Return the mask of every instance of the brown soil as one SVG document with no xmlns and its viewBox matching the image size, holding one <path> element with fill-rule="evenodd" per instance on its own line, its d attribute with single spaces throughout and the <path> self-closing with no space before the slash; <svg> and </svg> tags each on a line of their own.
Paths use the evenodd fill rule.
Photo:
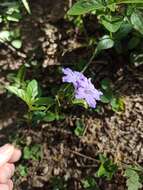
<svg viewBox="0 0 143 190">
<path fill-rule="evenodd" d="M 29 130 L 25 124 L 20 120 L 25 112 L 25 107 L 19 99 L 7 95 L 3 87 L 8 81 L 9 74 L 19 68 L 19 66 L 26 62 L 30 64 L 36 60 L 37 66 L 31 66 L 28 70 L 28 78 L 35 78 L 40 82 L 46 93 L 51 86 L 59 83 L 60 76 L 52 77 L 59 65 L 72 65 L 78 62 L 81 58 L 88 60 L 90 51 L 85 48 L 81 48 L 79 43 L 76 40 L 71 28 L 70 24 L 63 20 L 63 15 L 66 5 L 63 0 L 56 0 L 56 2 L 35 0 L 31 1 L 32 15 L 26 16 L 24 20 L 21 24 L 24 44 L 20 54 L 13 52 L 3 45 L 0 50 L 0 109 L 0 131 L 1 145 L 7 142 L 15 142 L 17 137 L 18 144 L 22 147 L 26 145 L 41 144 L 42 148 L 43 156 L 40 161 L 29 160 L 25 162 L 21 159 L 20 163 L 24 163 L 28 168 L 28 177 L 20 177 L 18 170 L 14 178 L 15 184 L 15 190 L 53 190 L 52 184 L 55 177 L 62 183 L 62 179 L 66 179 L 67 189 L 74 190 L 82 190 L 81 180 L 88 176 L 93 176 L 97 170 L 98 163 L 97 160 L 98 153 L 104 153 L 114 160 L 118 164 L 124 163 L 129 164 L 137 163 L 142 165 L 143 161 L 143 76 L 143 67 L 135 68 L 130 67 L 122 57 L 117 57 L 104 55 L 95 60 L 89 70 L 90 76 L 92 73 L 95 83 L 99 85 L 99 81 L 104 78 L 110 78 L 113 84 L 113 87 L 118 94 L 124 98 L 125 106 L 125 111 L 120 114 L 114 113 L 108 106 L 104 108 L 100 114 L 88 112 L 79 108 L 65 112 L 67 118 L 63 121 L 59 121 L 46 124 L 41 124 Z M 101 190 L 115 190 L 126 190 L 124 179 L 119 172 L 115 178 L 110 182 L 103 179 L 98 180 L 98 184 Z M 83 121 L 87 130 L 83 137 L 77 137 L 74 135 L 75 123 L 79 119 Z M 27 55 L 26 59 L 21 55 Z"/>
</svg>

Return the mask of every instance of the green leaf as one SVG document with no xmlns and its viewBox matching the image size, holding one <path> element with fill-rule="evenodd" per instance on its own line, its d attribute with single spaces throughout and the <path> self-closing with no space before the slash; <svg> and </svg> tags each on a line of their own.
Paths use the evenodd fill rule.
<svg viewBox="0 0 143 190">
<path fill-rule="evenodd" d="M 120 28 L 117 32 L 116 34 L 115 32 L 115 38 L 118 40 L 120 40 L 127 36 L 131 31 L 133 27 L 131 24 L 127 23 L 123 23 Z"/>
<path fill-rule="evenodd" d="M 109 8 L 110 10 L 115 11 L 115 6 L 119 4 L 128 4 L 126 3 L 130 4 L 143 3 L 143 1 L 141 0 L 118 0 L 115 2 L 116 1 L 111 1 L 107 2 L 109 1 L 95 0 L 80 0 L 76 2 L 73 6 L 68 12 L 69 15 L 79 15 L 88 13 L 92 11 L 99 10 L 104 10 L 105 8 Z"/>
<path fill-rule="evenodd" d="M 38 88 L 38 84 L 36 80 L 33 80 L 28 83 L 26 91 L 28 96 L 29 96 L 29 99 L 30 97 L 33 101 L 38 95 L 39 89 Z"/>
<path fill-rule="evenodd" d="M 30 15 L 31 13 L 31 11 L 29 5 L 28 0 L 21 0 L 25 8 Z"/>
<path fill-rule="evenodd" d="M 100 20 L 102 24 L 108 31 L 113 32 L 111 33 L 117 32 L 117 29 L 118 31 L 120 27 L 123 22 L 123 18 L 121 17 L 114 17 L 116 16 L 112 17 L 111 15 L 105 15 L 101 17 Z"/>
<path fill-rule="evenodd" d="M 103 155 L 99 155 L 100 160 L 101 164 L 96 174 L 98 178 L 99 177 L 105 177 L 109 180 L 111 180 L 113 176 L 117 170 L 117 165 L 113 163 L 112 162 L 112 161 L 107 158 Z"/>
<path fill-rule="evenodd" d="M 24 81 L 26 70 L 24 63 L 21 67 L 20 65 L 20 67 L 17 74 L 16 79 L 18 83 L 22 84 Z"/>
<path fill-rule="evenodd" d="M 2 5 L 7 7 L 6 14 L 7 15 L 11 15 L 16 13 L 20 13 L 20 7 L 18 2 L 16 1 L 11 1 L 11 2 L 6 0 L 5 2 L 7 3 L 2 3 L 0 6 Z"/>
<path fill-rule="evenodd" d="M 49 107 L 51 107 L 55 102 L 53 98 L 49 97 L 41 97 L 37 99 L 35 103 L 37 105 L 45 105 Z"/>
<path fill-rule="evenodd" d="M 106 169 L 105 169 L 103 164 L 101 164 L 97 172 L 97 176 L 100 177 L 105 175 L 106 171 Z"/>
<path fill-rule="evenodd" d="M 34 111 L 33 116 L 33 121 L 37 121 L 36 122 L 38 121 L 42 121 L 43 119 L 46 115 L 46 113 L 42 111 Z"/>
<path fill-rule="evenodd" d="M 103 95 L 101 97 L 101 102 L 104 103 L 110 103 L 110 101 L 111 101 L 113 97 L 113 93 L 111 89 L 107 90 L 109 91 L 103 91 Z"/>
<path fill-rule="evenodd" d="M 113 111 L 117 112 L 121 112 L 125 110 L 125 104 L 123 98 L 112 98 L 111 101 L 111 106 Z"/>
<path fill-rule="evenodd" d="M 76 129 L 74 131 L 75 135 L 78 136 L 78 137 L 83 135 L 84 129 L 80 127 L 76 127 Z"/>
<path fill-rule="evenodd" d="M 7 86 L 6 89 L 10 91 L 10 92 L 14 94 L 20 98 L 25 102 L 26 102 L 28 105 L 30 100 L 26 93 L 23 89 L 19 89 L 18 87 L 12 86 Z"/>
<path fill-rule="evenodd" d="M 141 11 L 137 10 L 136 10 L 132 13 L 131 18 L 131 22 L 134 28 L 142 34 L 143 34 L 143 15 Z"/>
<path fill-rule="evenodd" d="M 111 12 L 115 12 L 116 10 L 116 4 L 114 0 L 113 1 L 111 0 L 112 1 L 108 3 L 108 8 L 109 8 Z M 110 3 L 112 4 L 109 4 Z"/>
<path fill-rule="evenodd" d="M 101 102 L 104 103 L 110 103 L 110 100 L 111 98 L 105 95 L 102 95 L 101 98 Z"/>
<path fill-rule="evenodd" d="M 7 16 L 6 17 L 6 18 L 8 21 L 19 22 L 19 21 L 21 17 L 16 15 L 11 15 L 13 16 L 9 15 Z"/>
<path fill-rule="evenodd" d="M 56 120 L 57 119 L 57 115 L 55 113 L 48 111 L 46 114 L 46 115 L 43 120 L 46 122 L 50 122 Z"/>
<path fill-rule="evenodd" d="M 140 178 L 138 173 L 132 168 L 130 167 L 126 169 L 125 172 L 124 176 L 127 177 L 126 186 L 127 184 L 128 190 L 140 190 L 138 189 L 142 188 L 142 184 L 140 182 Z"/>
<path fill-rule="evenodd" d="M 23 153 L 23 157 L 25 160 L 29 160 L 31 157 L 31 152 L 29 147 L 27 145 L 25 148 L 24 146 Z"/>
<path fill-rule="evenodd" d="M 99 190 L 97 183 L 95 179 L 95 178 L 88 176 L 90 177 L 88 177 L 81 181 L 82 183 L 83 188 L 89 190 Z"/>
<path fill-rule="evenodd" d="M 26 177 L 28 174 L 28 168 L 27 167 L 20 164 L 18 167 L 19 174 L 23 177 Z"/>
<path fill-rule="evenodd" d="M 100 39 L 100 41 L 98 43 L 97 47 L 97 51 L 98 53 L 102 50 L 108 49 L 113 47 L 114 45 L 114 41 L 109 37 L 111 36 L 105 35 Z"/>
<path fill-rule="evenodd" d="M 7 86 L 6 89 L 13 93 L 17 96 L 21 98 L 24 102 L 25 101 L 30 108 L 36 110 L 34 109 L 38 110 L 36 109 L 40 110 L 45 108 L 38 108 L 40 109 L 32 107 L 31 107 L 36 99 L 35 99 L 38 95 L 38 84 L 36 80 L 33 80 L 29 82 L 27 86 L 26 91 L 25 89 L 21 89 L 15 86 Z"/>
<path fill-rule="evenodd" d="M 101 85 L 102 89 L 106 90 L 110 89 L 110 81 L 108 79 L 104 79 L 101 81 Z"/>
<path fill-rule="evenodd" d="M 131 50 L 137 47 L 140 42 L 141 39 L 138 37 L 133 37 L 129 40 L 128 45 L 128 49 Z"/>
<path fill-rule="evenodd" d="M 13 47 L 17 48 L 15 49 L 20 49 L 22 46 L 22 41 L 20 40 L 13 40 L 11 43 Z"/>
<path fill-rule="evenodd" d="M 84 131 L 85 127 L 84 123 L 80 120 L 77 120 L 75 124 L 76 124 L 76 128 L 75 128 L 74 132 L 76 136 L 82 136 Z"/>
<path fill-rule="evenodd" d="M 0 33 L 0 42 L 10 41 L 10 32 L 6 30 L 2 31 Z"/>
<path fill-rule="evenodd" d="M 86 101 L 82 99 L 75 99 L 71 102 L 75 105 L 79 105 L 85 108 L 86 110 L 88 107 L 88 105 Z"/>
<path fill-rule="evenodd" d="M 73 6 L 68 12 L 69 15 L 79 15 L 87 13 L 97 9 L 104 9 L 105 7 L 101 0 L 78 0 L 80 1 L 76 1 L 78 2 L 73 5 Z"/>
<path fill-rule="evenodd" d="M 33 160 L 40 160 L 42 156 L 42 152 L 41 145 L 37 144 L 36 144 L 32 146 L 31 147 L 27 146 L 24 147 L 23 152 L 23 158 L 26 160 L 32 159 Z"/>
<path fill-rule="evenodd" d="M 141 3 L 142 5 L 143 1 L 142 0 L 117 0 L 117 4 L 119 4 L 126 3 L 124 4 L 128 3 L 131 4 L 134 3 L 132 4 Z"/>
</svg>

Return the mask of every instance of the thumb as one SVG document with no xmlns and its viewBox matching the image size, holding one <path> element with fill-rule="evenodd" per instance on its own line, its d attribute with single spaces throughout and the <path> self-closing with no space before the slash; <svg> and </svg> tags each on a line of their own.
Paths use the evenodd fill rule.
<svg viewBox="0 0 143 190">
<path fill-rule="evenodd" d="M 8 144 L 5 145 L 0 148 L 0 167 L 7 163 L 11 158 L 13 154 L 14 150 L 14 147 L 12 145 Z"/>
</svg>

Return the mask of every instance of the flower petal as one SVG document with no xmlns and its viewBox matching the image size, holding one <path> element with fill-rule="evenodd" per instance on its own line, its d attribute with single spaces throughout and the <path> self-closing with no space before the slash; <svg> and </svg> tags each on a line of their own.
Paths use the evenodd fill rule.
<svg viewBox="0 0 143 190">
<path fill-rule="evenodd" d="M 95 108 L 96 107 L 96 103 L 95 99 L 91 96 L 87 96 L 86 99 L 86 100 L 88 104 L 91 108 Z"/>
</svg>

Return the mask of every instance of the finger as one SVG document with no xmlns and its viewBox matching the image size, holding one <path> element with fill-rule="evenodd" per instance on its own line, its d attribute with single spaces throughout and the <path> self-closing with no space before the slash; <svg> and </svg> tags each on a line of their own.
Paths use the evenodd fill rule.
<svg viewBox="0 0 143 190">
<path fill-rule="evenodd" d="M 13 188 L 13 184 L 12 180 L 9 180 L 7 184 L 8 184 L 9 188 L 9 190 L 12 190 Z"/>
<path fill-rule="evenodd" d="M 12 145 L 8 144 L 4 145 L 4 146 L 0 148 L 0 167 L 7 163 L 11 158 L 13 154 L 14 150 L 14 147 Z"/>
<path fill-rule="evenodd" d="M 21 156 L 21 151 L 19 149 L 15 148 L 11 158 L 10 158 L 9 162 L 12 163 L 10 162 L 15 162 L 19 160 Z"/>
<path fill-rule="evenodd" d="M 6 184 L 0 184 L 0 190 L 9 190 L 9 186 Z"/>
<path fill-rule="evenodd" d="M 14 164 L 10 164 L 8 163 L 6 164 L 0 168 L 0 183 L 7 183 L 10 178 L 14 175 L 15 168 Z"/>
</svg>

